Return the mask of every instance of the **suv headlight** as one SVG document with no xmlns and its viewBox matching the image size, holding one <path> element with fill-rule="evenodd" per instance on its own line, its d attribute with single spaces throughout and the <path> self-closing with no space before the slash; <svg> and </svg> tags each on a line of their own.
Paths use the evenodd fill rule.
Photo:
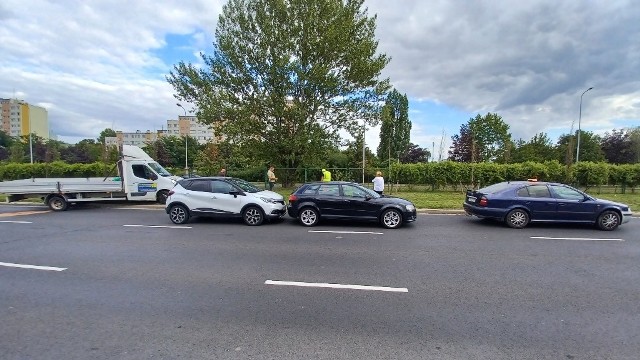
<svg viewBox="0 0 640 360">
<path fill-rule="evenodd" d="M 276 204 L 277 204 L 277 200 L 269 198 L 264 197 L 260 197 L 261 200 L 267 203 Z"/>
<path fill-rule="evenodd" d="M 411 204 L 407 205 L 406 206 L 406 210 L 411 212 L 412 211 L 416 210 L 415 209 L 415 206 Z"/>
</svg>

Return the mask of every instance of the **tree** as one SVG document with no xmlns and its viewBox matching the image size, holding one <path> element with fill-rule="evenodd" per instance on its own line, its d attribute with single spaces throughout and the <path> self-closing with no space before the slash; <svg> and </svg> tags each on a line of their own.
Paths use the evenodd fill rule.
<svg viewBox="0 0 640 360">
<path fill-rule="evenodd" d="M 395 89 L 388 95 L 381 112 L 381 120 L 380 141 L 377 150 L 378 159 L 389 159 L 397 156 L 398 152 L 404 153 L 410 145 L 410 132 L 412 125 L 408 117 L 408 100 L 406 94 L 402 95 Z"/>
<path fill-rule="evenodd" d="M 505 123 L 498 114 L 487 113 L 484 117 L 478 114 L 475 118 L 471 118 L 466 125 L 461 126 L 461 131 L 459 135 L 452 136 L 453 143 L 449 152 L 449 158 L 454 161 L 473 162 L 492 162 L 502 159 L 506 162 L 505 153 L 511 143 L 511 135 L 509 132 L 509 125 Z"/>
<path fill-rule="evenodd" d="M 604 154 L 600 146 L 600 137 L 591 132 L 585 131 L 581 131 L 580 161 L 600 162 L 605 160 Z M 559 137 L 556 147 L 556 154 L 558 161 L 562 162 L 566 160 L 567 149 L 571 143 L 576 143 L 577 130 L 574 135 L 564 134 Z"/>
<path fill-rule="evenodd" d="M 116 137 L 116 131 L 112 130 L 114 129 L 107 128 L 101 131 L 99 137 L 97 138 L 97 142 L 104 145 L 105 143 L 105 138 L 108 137 Z"/>
<path fill-rule="evenodd" d="M 529 161 L 540 162 L 549 161 L 557 159 L 557 154 L 552 142 L 549 138 L 546 133 L 542 132 L 537 134 L 526 143 L 521 138 L 516 144 L 512 156 L 512 161 L 515 163 L 519 163 Z"/>
<path fill-rule="evenodd" d="M 175 98 L 194 104 L 199 121 L 212 125 L 216 133 L 235 143 L 251 149 L 263 160 L 293 168 L 321 159 L 323 154 L 339 139 L 339 130 L 345 130 L 354 136 L 364 121 L 370 125 L 376 125 L 379 104 L 389 87 L 389 79 L 379 80 L 381 72 L 389 61 L 386 55 L 378 53 L 375 37 L 375 17 L 368 17 L 367 9 L 361 10 L 364 0 L 334 0 L 318 1 L 296 0 L 230 0 L 224 6 L 216 28 L 213 55 L 201 54 L 204 66 L 179 62 L 166 78 L 176 91 Z"/>
<path fill-rule="evenodd" d="M 629 132 L 629 137 L 631 145 L 632 152 L 633 154 L 632 159 L 632 163 L 640 163 L 640 127 L 632 128 Z"/>
<path fill-rule="evenodd" d="M 428 162 L 431 155 L 427 149 L 419 147 L 417 144 L 410 143 L 405 152 L 401 155 L 400 160 L 403 163 L 419 163 Z"/>
<path fill-rule="evenodd" d="M 618 130 L 614 129 L 611 133 L 607 132 L 604 135 L 601 140 L 600 145 L 605 157 L 606 161 L 610 163 L 617 164 L 633 163 L 633 159 L 634 155 L 630 135 L 630 133 L 624 130 Z"/>
</svg>

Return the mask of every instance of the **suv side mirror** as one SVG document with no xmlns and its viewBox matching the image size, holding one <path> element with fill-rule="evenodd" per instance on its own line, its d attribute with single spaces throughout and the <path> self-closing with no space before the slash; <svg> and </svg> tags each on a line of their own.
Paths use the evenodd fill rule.
<svg viewBox="0 0 640 360">
<path fill-rule="evenodd" d="M 240 195 L 244 196 L 245 194 L 244 192 L 237 190 L 232 190 L 228 192 L 230 193 L 229 194 L 234 196 L 234 198 L 235 198 Z"/>
</svg>

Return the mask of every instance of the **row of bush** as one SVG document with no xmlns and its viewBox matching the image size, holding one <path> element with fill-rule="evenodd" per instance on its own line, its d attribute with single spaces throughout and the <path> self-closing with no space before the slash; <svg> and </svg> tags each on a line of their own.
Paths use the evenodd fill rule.
<svg viewBox="0 0 640 360">
<path fill-rule="evenodd" d="M 607 185 L 620 187 L 623 193 L 627 188 L 633 189 L 640 184 L 640 164 L 615 165 L 604 163 L 581 162 L 568 167 L 555 161 L 541 163 L 531 162 L 512 164 L 480 163 L 462 163 L 446 161 L 415 164 L 392 164 L 389 174 L 384 174 L 387 181 L 404 184 L 427 185 L 433 189 L 446 188 L 460 189 L 467 187 L 480 187 L 497 182 L 535 178 L 541 181 L 550 181 L 572 184 L 584 188 Z M 117 175 L 117 168 L 112 164 L 97 163 L 87 164 L 69 164 L 62 162 L 27 164 L 12 163 L 0 165 L 0 180 L 10 180 L 37 177 L 104 177 Z M 301 168 L 303 169 L 276 169 L 281 183 L 290 184 L 318 180 L 320 175 L 320 169 Z M 228 169 L 228 175 L 256 182 L 265 181 L 266 169 L 259 167 L 242 169 Z M 333 173 L 333 180 L 362 181 L 362 168 L 340 169 L 327 167 Z M 365 168 L 365 181 L 369 182 L 378 170 L 385 172 L 390 169 Z M 181 174 L 179 169 L 175 174 Z"/>
</svg>

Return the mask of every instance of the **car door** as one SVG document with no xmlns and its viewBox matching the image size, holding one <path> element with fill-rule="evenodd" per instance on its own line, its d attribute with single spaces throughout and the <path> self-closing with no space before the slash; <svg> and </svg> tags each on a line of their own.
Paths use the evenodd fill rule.
<svg viewBox="0 0 640 360">
<path fill-rule="evenodd" d="M 185 190 L 185 202 L 190 209 L 194 212 L 207 214 L 213 212 L 213 206 L 212 204 L 214 197 L 213 193 L 211 191 L 211 180 L 207 179 L 194 179 L 187 184 Z"/>
<path fill-rule="evenodd" d="M 552 220 L 555 218 L 557 209 L 557 201 L 551 194 L 549 189 L 546 184 L 534 184 L 536 185 L 531 185 L 518 189 L 517 194 L 519 201 L 530 210 L 531 220 Z"/>
<path fill-rule="evenodd" d="M 129 188 L 131 189 L 130 198 L 131 200 L 152 201 L 156 199 L 157 185 L 157 181 L 158 176 L 145 164 L 131 164 L 130 178 L 127 180 L 130 184 Z"/>
<path fill-rule="evenodd" d="M 341 216 L 342 206 L 343 199 L 340 194 L 340 188 L 338 184 L 322 184 L 319 188 L 316 197 L 316 203 L 320 210 L 322 216 Z"/>
<path fill-rule="evenodd" d="M 593 201 L 584 201 L 587 199 L 584 193 L 565 185 L 558 184 L 550 185 L 551 192 L 557 200 L 557 212 L 556 219 L 564 221 L 595 221 L 597 206 Z"/>
<path fill-rule="evenodd" d="M 366 217 L 375 218 L 377 214 L 378 205 L 370 201 L 371 199 L 368 195 L 367 191 L 354 185 L 348 184 L 342 184 L 342 194 L 343 200 L 340 206 L 340 215 L 347 217 Z"/>
<path fill-rule="evenodd" d="M 243 202 L 247 197 L 244 195 L 237 195 L 238 189 L 231 184 L 223 180 L 214 179 L 212 182 L 213 204 L 215 213 L 219 215 L 234 215 L 239 214 L 243 206 Z M 231 192 L 236 192 L 236 194 L 231 194 Z"/>
</svg>

